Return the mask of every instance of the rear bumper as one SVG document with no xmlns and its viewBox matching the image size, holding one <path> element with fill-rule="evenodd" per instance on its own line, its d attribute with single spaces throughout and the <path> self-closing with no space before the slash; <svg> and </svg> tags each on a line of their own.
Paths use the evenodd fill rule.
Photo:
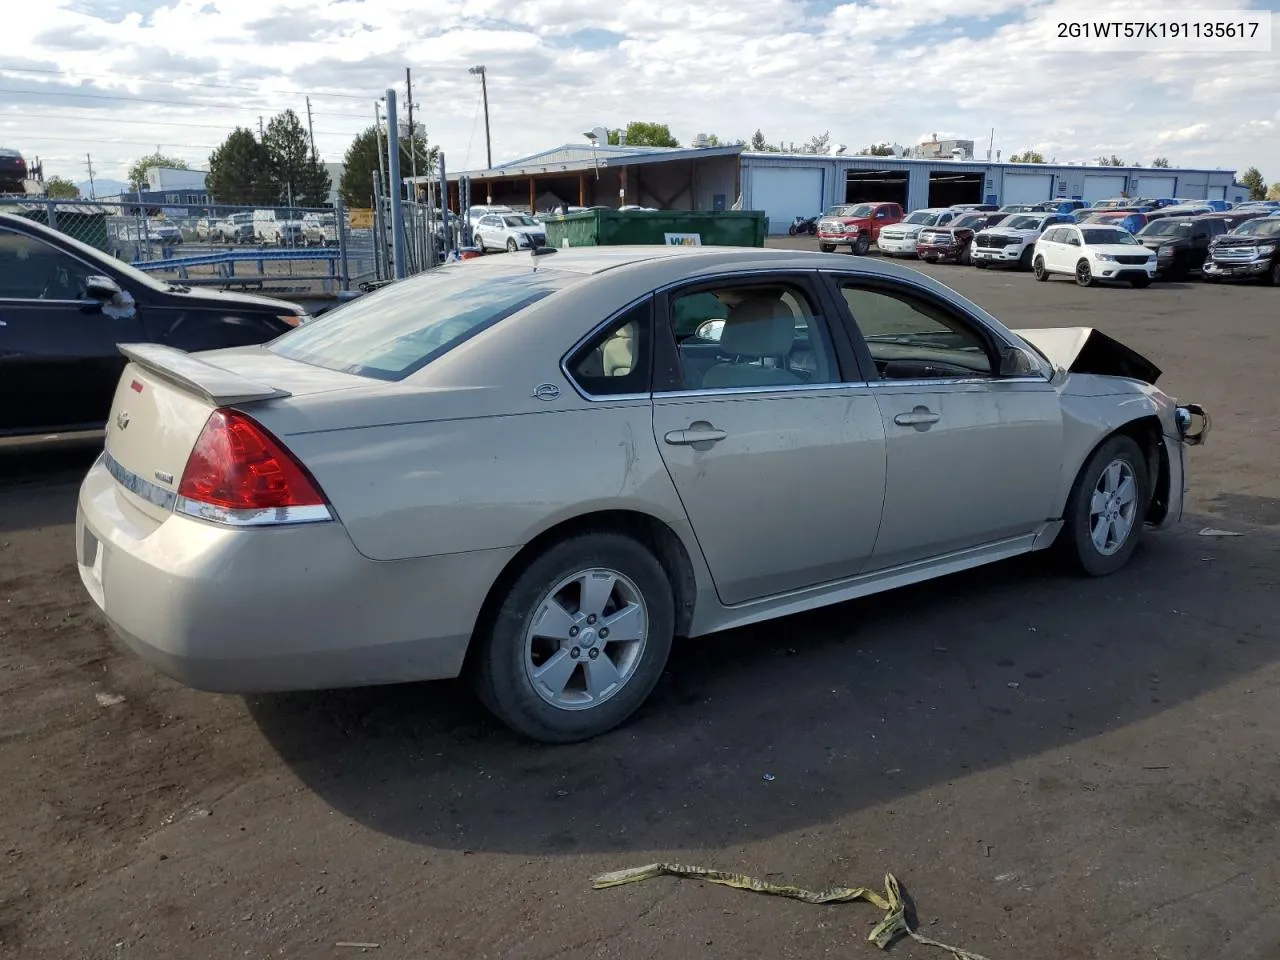
<svg viewBox="0 0 1280 960">
<path fill-rule="evenodd" d="M 370 561 L 358 553 L 340 523 L 328 522 L 252 530 L 225 528 L 175 514 L 158 523 L 137 511 L 100 462 L 86 476 L 79 495 L 76 529 L 77 566 L 86 590 L 124 642 L 151 665 L 186 685 L 205 690 L 241 693 L 327 688 L 455 677 L 459 674 L 477 615 L 489 588 L 516 548 L 389 562 Z"/>
</svg>

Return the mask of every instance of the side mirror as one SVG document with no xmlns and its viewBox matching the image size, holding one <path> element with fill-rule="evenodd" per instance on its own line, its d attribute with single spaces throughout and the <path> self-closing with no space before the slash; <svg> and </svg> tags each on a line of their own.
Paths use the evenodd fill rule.
<svg viewBox="0 0 1280 960">
<path fill-rule="evenodd" d="M 999 373 L 999 377 L 1016 377 L 1039 376 L 1041 372 L 1039 364 L 1025 351 L 1019 347 L 1007 347 L 1001 352 Z"/>
<path fill-rule="evenodd" d="M 705 321 L 698 326 L 695 331 L 695 336 L 701 340 L 713 342 L 718 342 L 721 337 L 725 321 L 721 319 L 711 319 Z"/>
<path fill-rule="evenodd" d="M 109 303 L 116 300 L 121 294 L 121 288 L 109 277 L 102 275 L 92 275 L 85 278 L 85 288 L 87 298 L 105 303 Z"/>
</svg>

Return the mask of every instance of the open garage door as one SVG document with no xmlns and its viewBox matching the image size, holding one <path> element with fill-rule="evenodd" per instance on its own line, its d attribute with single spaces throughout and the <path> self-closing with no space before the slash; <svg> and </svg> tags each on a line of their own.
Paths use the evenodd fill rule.
<svg viewBox="0 0 1280 960">
<path fill-rule="evenodd" d="M 1173 176 L 1142 176 L 1138 178 L 1136 196 L 1140 198 L 1156 199 L 1177 197 L 1176 186 L 1177 178 Z"/>
<path fill-rule="evenodd" d="M 1097 201 L 1121 196 L 1125 190 L 1127 179 L 1126 175 L 1108 175 L 1095 174 L 1084 176 L 1082 199 L 1086 202 L 1091 204 Z"/>
<path fill-rule="evenodd" d="M 929 207 L 945 207 L 965 203 L 983 203 L 983 194 L 984 174 L 979 172 L 943 172 L 930 172 L 928 202 Z"/>
<path fill-rule="evenodd" d="M 766 211 L 768 219 L 769 233 L 783 235 L 796 216 L 812 217 L 821 214 L 823 207 L 823 170 L 810 168 L 781 168 L 759 167 L 751 170 L 750 197 L 745 209 Z"/>
<path fill-rule="evenodd" d="M 903 209 L 907 210 L 908 172 L 898 170 L 849 170 L 847 176 L 847 180 L 844 202 L 849 203 L 872 202 L 890 202 L 899 204 Z"/>
<path fill-rule="evenodd" d="M 1003 182 L 1000 200 L 1001 204 L 1026 203 L 1038 203 L 1051 199 L 1053 194 L 1054 176 L 1048 173 L 1035 173 L 1006 171 L 1003 176 Z"/>
</svg>

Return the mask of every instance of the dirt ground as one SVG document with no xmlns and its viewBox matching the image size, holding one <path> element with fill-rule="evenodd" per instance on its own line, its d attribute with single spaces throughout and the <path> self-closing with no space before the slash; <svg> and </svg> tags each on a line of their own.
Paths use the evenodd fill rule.
<svg viewBox="0 0 1280 960">
<path fill-rule="evenodd" d="M 438 684 L 248 699 L 191 692 L 161 677 L 120 647 L 91 608 L 73 568 L 74 494 L 95 445 L 78 440 L 0 446 L 0 955 L 36 960 L 268 957 L 503 958 L 794 958 L 875 956 L 863 939 L 879 912 L 864 904 L 816 907 L 671 878 L 593 892 L 594 873 L 666 859 L 808 884 L 876 884 L 891 870 L 912 896 L 923 932 L 999 960 L 1193 960 L 1280 957 L 1280 583 L 1280 439 L 1273 380 L 1280 351 L 1280 290 L 1163 283 L 1146 291 L 1035 283 L 1028 275 L 928 267 L 1013 326 L 1096 325 L 1159 362 L 1168 392 L 1207 404 L 1215 419 L 1208 445 L 1190 452 L 1194 491 L 1181 529 L 1149 540 L 1123 573 L 1098 582 L 1067 577 L 1040 560 L 1015 562 L 680 646 L 654 699 L 625 729 L 585 745 L 551 749 L 520 742 L 482 714 L 459 684 Z M 942 960 L 943 954 L 903 941 L 891 956 Z M 1207 526 L 1244 535 L 1201 536 Z"/>
</svg>

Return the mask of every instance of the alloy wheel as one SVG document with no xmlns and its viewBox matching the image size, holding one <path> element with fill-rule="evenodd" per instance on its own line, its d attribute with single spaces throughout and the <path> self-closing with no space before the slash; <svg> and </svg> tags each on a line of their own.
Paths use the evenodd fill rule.
<svg viewBox="0 0 1280 960">
<path fill-rule="evenodd" d="M 1090 535 L 1095 549 L 1101 556 L 1110 556 L 1122 549 L 1133 529 L 1138 514 L 1137 485 L 1132 466 L 1125 460 L 1116 458 L 1101 472 L 1091 498 L 1089 519 Z"/>
</svg>

